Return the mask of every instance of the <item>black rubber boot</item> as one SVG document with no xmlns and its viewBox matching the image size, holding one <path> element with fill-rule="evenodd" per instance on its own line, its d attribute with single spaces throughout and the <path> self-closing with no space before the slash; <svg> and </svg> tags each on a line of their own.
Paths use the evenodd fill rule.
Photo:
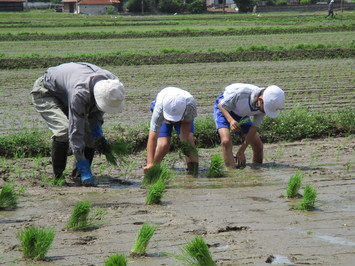
<svg viewBox="0 0 355 266">
<path fill-rule="evenodd" d="M 63 173 L 66 167 L 67 160 L 68 144 L 67 142 L 59 142 L 54 140 L 52 143 L 52 148 L 51 153 L 53 170 L 55 179 L 58 180 L 63 177 Z"/>
<path fill-rule="evenodd" d="M 95 152 L 95 149 L 93 148 L 86 147 L 84 150 L 84 154 L 86 159 L 90 161 L 89 162 L 90 168 L 92 164 Z M 80 183 L 80 173 L 77 168 L 75 162 L 74 168 L 72 172 L 72 176 L 76 182 L 79 181 Z"/>
<path fill-rule="evenodd" d="M 187 171 L 188 175 L 193 175 L 195 177 L 199 176 L 198 175 L 199 170 L 199 166 L 198 162 L 188 162 L 187 165 Z"/>
</svg>

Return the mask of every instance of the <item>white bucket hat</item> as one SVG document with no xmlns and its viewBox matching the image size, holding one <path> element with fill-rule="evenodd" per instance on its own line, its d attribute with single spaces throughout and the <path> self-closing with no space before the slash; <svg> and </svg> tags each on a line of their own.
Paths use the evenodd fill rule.
<svg viewBox="0 0 355 266">
<path fill-rule="evenodd" d="M 118 80 L 114 80 L 108 79 L 110 80 L 102 80 L 97 82 L 94 87 L 94 94 L 95 100 L 97 105 L 100 110 L 106 113 L 116 113 L 122 111 L 124 107 L 125 101 L 125 93 L 123 84 Z"/>
<path fill-rule="evenodd" d="M 169 121 L 176 122 L 181 121 L 186 108 L 186 101 L 185 97 L 180 94 L 178 94 L 171 92 L 169 92 L 164 96 L 163 101 L 163 115 L 165 119 Z"/>
<path fill-rule="evenodd" d="M 268 86 L 263 93 L 264 110 L 265 110 L 266 115 L 272 118 L 276 118 L 279 114 L 281 109 L 284 107 L 285 97 L 284 91 L 277 86 L 273 85 L 272 86 Z"/>
</svg>

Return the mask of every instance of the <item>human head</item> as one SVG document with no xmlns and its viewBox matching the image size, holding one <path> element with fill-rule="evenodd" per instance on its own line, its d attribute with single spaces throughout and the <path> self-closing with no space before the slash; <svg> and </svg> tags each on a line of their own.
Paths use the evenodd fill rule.
<svg viewBox="0 0 355 266">
<path fill-rule="evenodd" d="M 276 118 L 279 114 L 281 109 L 283 108 L 285 100 L 285 95 L 283 90 L 277 86 L 273 85 L 269 86 L 264 90 L 263 95 L 263 100 L 264 108 L 266 115 L 272 118 Z"/>
<path fill-rule="evenodd" d="M 186 108 L 186 99 L 182 95 L 171 92 L 169 92 L 164 96 L 163 101 L 163 113 L 164 119 L 168 121 L 175 122 L 181 121 Z"/>
<path fill-rule="evenodd" d="M 94 86 L 94 96 L 98 109 L 106 113 L 116 113 L 122 111 L 124 107 L 125 101 L 125 93 L 123 84 L 118 80 L 107 79 L 109 80 L 101 80 L 97 82 Z"/>
</svg>

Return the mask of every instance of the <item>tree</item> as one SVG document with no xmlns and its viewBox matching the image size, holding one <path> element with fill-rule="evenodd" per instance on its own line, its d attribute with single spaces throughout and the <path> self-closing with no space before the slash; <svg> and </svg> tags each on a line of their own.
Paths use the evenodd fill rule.
<svg viewBox="0 0 355 266">
<path fill-rule="evenodd" d="M 253 8 L 257 1 L 255 0 L 234 0 L 234 1 L 238 8 L 240 13 L 241 12 L 243 13 L 252 12 L 253 10 Z"/>
</svg>

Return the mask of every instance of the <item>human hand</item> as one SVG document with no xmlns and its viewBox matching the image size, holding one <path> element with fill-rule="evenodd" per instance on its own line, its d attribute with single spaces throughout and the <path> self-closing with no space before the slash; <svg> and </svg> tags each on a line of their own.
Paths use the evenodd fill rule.
<svg viewBox="0 0 355 266">
<path fill-rule="evenodd" d="M 230 122 L 230 127 L 232 131 L 236 132 L 240 132 L 241 128 L 239 127 L 239 123 L 237 121 L 233 120 Z"/>
<path fill-rule="evenodd" d="M 106 140 L 104 136 L 100 137 L 95 139 L 95 145 L 94 143 L 95 149 L 96 151 L 102 154 L 107 154 L 111 152 L 111 146 L 108 140 Z"/>
<path fill-rule="evenodd" d="M 154 165 L 152 164 L 148 164 L 144 167 L 143 171 L 144 169 L 144 174 Z"/>
</svg>

